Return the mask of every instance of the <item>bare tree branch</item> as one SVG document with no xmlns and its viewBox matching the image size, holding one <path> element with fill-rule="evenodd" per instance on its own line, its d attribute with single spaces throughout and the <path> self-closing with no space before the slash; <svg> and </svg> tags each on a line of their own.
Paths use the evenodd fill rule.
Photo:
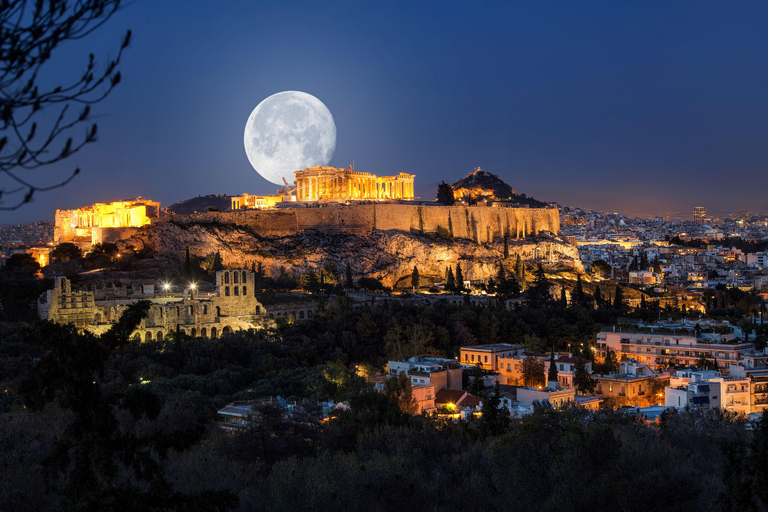
<svg viewBox="0 0 768 512">
<path fill-rule="evenodd" d="M 0 172 L 9 184 L 0 188 L 0 210 L 15 210 L 31 200 L 35 193 L 61 187 L 70 182 L 80 171 L 76 169 L 63 181 L 52 184 L 35 184 L 25 177 L 25 172 L 59 162 L 78 152 L 86 145 L 96 141 L 97 125 L 91 122 L 91 105 L 101 101 L 122 81 L 118 68 L 123 52 L 130 45 L 131 31 L 126 32 L 116 57 L 108 61 L 102 70 L 98 69 L 94 55 L 90 53 L 80 78 L 70 83 L 43 89 L 38 85 L 38 77 L 46 64 L 50 62 L 54 51 L 64 42 L 85 38 L 117 12 L 124 0 L 0 0 Z M 85 125 L 85 130 L 78 136 L 72 133 L 78 125 Z M 69 108 L 80 103 L 83 107 Z"/>
</svg>

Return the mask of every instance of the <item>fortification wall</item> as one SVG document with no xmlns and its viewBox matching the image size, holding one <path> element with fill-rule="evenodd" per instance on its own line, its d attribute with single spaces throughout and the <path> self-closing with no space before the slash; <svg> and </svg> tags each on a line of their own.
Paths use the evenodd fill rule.
<svg viewBox="0 0 768 512">
<path fill-rule="evenodd" d="M 131 227 L 119 227 L 111 228 L 93 227 L 92 230 L 91 240 L 94 245 L 98 243 L 104 244 L 105 243 L 114 243 L 120 240 L 127 239 L 138 232 L 139 228 Z"/>
<path fill-rule="evenodd" d="M 469 239 L 484 244 L 508 234 L 510 238 L 524 238 L 542 231 L 559 232 L 559 210 L 552 208 L 539 209 L 450 206 L 424 206 L 404 204 L 371 204 L 367 205 L 341 205 L 268 211 L 248 210 L 232 212 L 213 212 L 171 216 L 152 219 L 152 223 L 167 222 L 192 223 L 218 223 L 245 226 L 260 236 L 286 236 L 309 231 L 332 233 L 345 232 L 355 234 L 366 234 L 375 229 L 411 232 L 437 233 L 442 227 L 455 238 Z"/>
</svg>

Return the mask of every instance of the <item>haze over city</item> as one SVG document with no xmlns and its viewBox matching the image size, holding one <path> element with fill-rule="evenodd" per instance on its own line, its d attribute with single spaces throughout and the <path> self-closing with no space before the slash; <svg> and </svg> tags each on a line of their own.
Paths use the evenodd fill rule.
<svg viewBox="0 0 768 512">
<path fill-rule="evenodd" d="M 331 164 L 379 174 L 417 173 L 416 195 L 431 200 L 440 181 L 455 182 L 477 166 L 500 176 L 518 191 L 543 200 L 574 206 L 631 213 L 689 212 L 697 203 L 715 209 L 765 210 L 768 123 L 766 119 L 768 72 L 763 60 L 768 48 L 763 25 L 768 6 L 757 1 L 734 5 L 694 2 L 623 4 L 604 2 L 557 4 L 507 3 L 496 5 L 390 3 L 374 6 L 349 2 L 273 4 L 189 2 L 182 4 L 139 1 L 128 5 L 88 39 L 66 47 L 67 59 L 58 61 L 57 75 L 78 74 L 90 51 L 103 60 L 117 51 L 122 33 L 131 28 L 134 38 L 121 63 L 122 84 L 93 110 L 99 125 L 99 141 L 39 175 L 41 183 L 50 183 L 79 166 L 84 172 L 66 187 L 34 197 L 33 203 L 3 215 L 4 223 L 52 220 L 54 210 L 142 195 L 168 204 L 202 194 L 274 193 L 276 187 L 253 171 L 242 147 L 242 131 L 249 113 L 263 99 L 282 90 L 302 90 L 320 99 L 333 114 L 338 132 L 337 145 Z"/>
</svg>

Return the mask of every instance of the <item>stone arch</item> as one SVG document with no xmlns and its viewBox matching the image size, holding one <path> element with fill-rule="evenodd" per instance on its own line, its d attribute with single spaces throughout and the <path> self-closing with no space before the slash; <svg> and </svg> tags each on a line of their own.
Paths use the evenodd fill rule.
<svg viewBox="0 0 768 512">
<path fill-rule="evenodd" d="M 239 288 L 238 286 L 234 286 L 233 288 L 234 296 L 239 296 Z"/>
<path fill-rule="evenodd" d="M 196 335 L 197 333 L 196 328 L 193 327 L 191 330 L 191 336 L 192 338 L 196 338 L 197 337 Z"/>
<path fill-rule="evenodd" d="M 218 306 L 217 305 L 215 309 L 216 317 L 219 317 L 221 314 L 220 307 Z"/>
<path fill-rule="evenodd" d="M 163 339 L 163 332 L 161 331 L 157 331 L 156 336 L 156 340 L 158 341 L 162 341 Z"/>
<path fill-rule="evenodd" d="M 226 272 L 224 274 L 224 284 L 229 284 L 229 274 L 230 273 Z"/>
<path fill-rule="evenodd" d="M 230 290 L 229 286 L 226 286 L 225 289 L 225 296 L 230 296 Z"/>
<path fill-rule="evenodd" d="M 151 341 L 152 339 L 152 333 L 150 331 L 146 331 L 145 336 L 145 341 Z"/>
<path fill-rule="evenodd" d="M 222 330 L 222 335 L 231 333 L 232 331 L 232 330 L 229 326 L 225 326 Z"/>
<path fill-rule="evenodd" d="M 244 283 L 248 282 L 247 281 L 247 274 L 245 270 L 243 270 L 242 273 L 242 278 L 241 282 Z"/>
<path fill-rule="evenodd" d="M 211 330 L 211 339 L 215 339 L 217 336 L 217 329 L 214 327 L 212 327 Z"/>
<path fill-rule="evenodd" d="M 238 284 L 239 282 L 239 273 L 237 272 L 233 272 L 233 284 Z"/>
<path fill-rule="evenodd" d="M 304 319 L 305 317 L 305 313 L 302 309 L 302 311 L 299 311 L 299 319 Z"/>
<path fill-rule="evenodd" d="M 247 288 L 248 287 L 244 286 L 242 288 L 242 294 L 243 296 L 247 296 Z"/>
<path fill-rule="evenodd" d="M 206 328 L 202 328 L 201 331 L 201 338 L 206 339 L 207 339 L 207 330 Z"/>
</svg>

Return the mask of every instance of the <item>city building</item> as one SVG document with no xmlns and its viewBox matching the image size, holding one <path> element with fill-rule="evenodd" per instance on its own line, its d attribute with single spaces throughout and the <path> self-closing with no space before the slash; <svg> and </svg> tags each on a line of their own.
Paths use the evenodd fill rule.
<svg viewBox="0 0 768 512">
<path fill-rule="evenodd" d="M 699 224 L 705 224 L 707 220 L 707 211 L 705 207 L 701 206 L 697 206 L 693 208 L 693 222 Z"/>
<path fill-rule="evenodd" d="M 597 382 L 594 394 L 604 397 L 617 397 L 631 399 L 643 397 L 653 390 L 654 379 L 665 385 L 669 383 L 669 373 L 658 373 L 652 370 L 648 365 L 640 364 L 635 361 L 626 361 L 619 364 L 619 371 L 609 374 L 593 374 L 592 376 Z M 663 400 L 663 396 L 659 396 L 658 400 Z M 651 397 L 651 401 L 655 401 L 655 397 Z"/>
<path fill-rule="evenodd" d="M 720 370 L 727 372 L 731 365 L 739 364 L 745 354 L 749 353 L 755 346 L 751 343 L 742 342 L 734 333 L 720 334 L 716 333 L 680 334 L 665 332 L 618 332 L 602 331 L 597 334 L 597 349 L 604 353 L 609 349 L 614 351 L 618 358 L 624 357 L 634 359 L 653 368 L 666 367 L 672 362 L 688 366 L 693 365 L 702 358 L 716 362 Z"/>
<path fill-rule="evenodd" d="M 465 365 L 480 365 L 484 370 L 499 371 L 499 362 L 500 358 L 509 358 L 523 355 L 523 345 L 503 343 L 493 344 L 466 346 L 460 348 L 460 362 Z"/>
<path fill-rule="evenodd" d="M 387 377 L 391 378 L 403 374 L 408 375 L 411 385 L 414 399 L 418 407 L 418 412 L 429 412 L 436 409 L 435 400 L 438 392 L 443 389 L 456 390 L 462 390 L 462 370 L 459 364 L 452 359 L 421 357 L 414 357 L 404 361 L 388 361 Z"/>
</svg>

